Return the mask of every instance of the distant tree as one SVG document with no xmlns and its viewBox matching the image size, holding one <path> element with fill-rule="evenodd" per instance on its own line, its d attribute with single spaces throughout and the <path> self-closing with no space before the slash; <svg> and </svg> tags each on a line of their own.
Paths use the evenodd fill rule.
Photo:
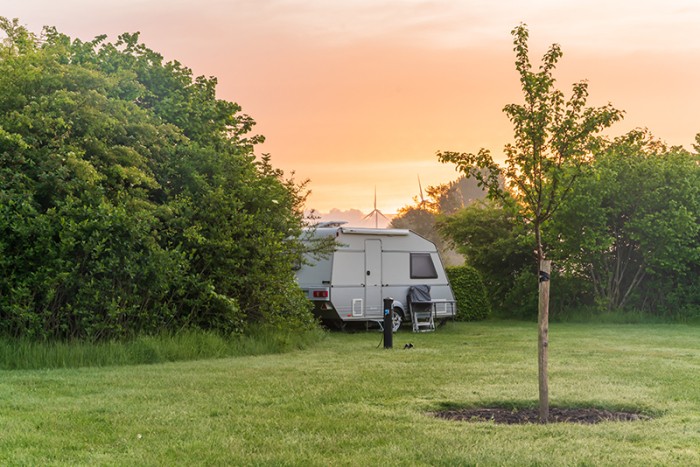
<svg viewBox="0 0 700 467">
<path fill-rule="evenodd" d="M 410 229 L 422 236 L 433 241 L 438 240 L 435 236 L 435 213 L 419 206 L 406 206 L 401 208 L 395 217 L 391 221 L 390 227 L 395 228 L 401 228 Z"/>
<path fill-rule="evenodd" d="M 465 259 L 467 264 L 479 271 L 490 294 L 492 304 L 499 313 L 509 316 L 513 316 L 512 312 L 504 308 L 516 306 L 509 298 L 518 276 L 525 271 L 531 272 L 533 237 L 520 219 L 513 203 L 502 203 L 494 201 L 480 201 L 473 203 L 450 216 L 444 216 L 438 224 L 438 229 Z"/>
<path fill-rule="evenodd" d="M 437 206 L 436 211 L 444 215 L 448 215 L 453 214 L 466 207 L 474 203 L 487 198 L 488 191 L 479 185 L 478 181 L 472 177 L 460 176 L 457 180 L 434 187 L 428 187 L 427 191 L 430 197 L 437 200 Z M 501 176 L 498 182 L 502 188 L 504 183 Z"/>
<path fill-rule="evenodd" d="M 538 355 L 540 406 L 540 421 L 547 422 L 549 413 L 548 382 L 547 372 L 549 279 L 551 263 L 546 259 L 542 233 L 544 224 L 549 220 L 569 193 L 582 165 L 588 160 L 590 152 L 597 143 L 595 135 L 621 118 L 623 114 L 610 105 L 599 108 L 586 107 L 588 88 L 587 82 L 574 83 L 571 97 L 566 101 L 563 93 L 555 88 L 552 73 L 562 54 L 559 45 L 553 44 L 545 54 L 538 72 L 533 72 L 529 57 L 528 43 L 529 33 L 525 25 L 521 24 L 512 31 L 516 60 L 515 65 L 519 75 L 525 103 L 507 105 L 504 109 L 514 127 L 514 143 L 505 145 L 505 167 L 498 166 L 487 149 L 481 149 L 478 153 L 438 152 L 438 159 L 444 163 L 453 163 L 460 172 L 476 178 L 493 198 L 503 198 L 503 190 L 498 180 L 502 176 L 519 209 L 521 216 L 534 233 L 535 248 L 541 276 L 540 289 Z"/>
<path fill-rule="evenodd" d="M 414 197 L 414 204 L 401 207 L 390 225 L 395 228 L 404 228 L 412 230 L 436 244 L 444 259 L 454 257 L 454 253 L 437 227 L 442 216 L 456 212 L 478 199 L 485 199 L 486 191 L 478 187 L 475 180 L 461 176 L 455 181 L 434 186 L 428 186 L 425 191 L 426 195 L 424 198 L 422 191 L 420 197 Z"/>
<path fill-rule="evenodd" d="M 0 334 L 32 337 L 102 339 L 196 327 L 228 333 L 241 332 L 254 323 L 301 327 L 314 324 L 306 299 L 296 285 L 293 271 L 303 247 L 297 239 L 303 228 L 304 183 L 297 184 L 271 165 L 269 156 L 255 157 L 254 148 L 263 139 L 250 133 L 255 122 L 234 103 L 215 98 L 216 78 L 193 77 L 191 71 L 177 62 L 168 62 L 138 41 L 138 34 L 124 34 L 113 44 L 101 36 L 89 42 L 76 41 L 48 27 L 39 38 L 14 21 L 0 18 L 0 28 L 6 36 L 0 46 L 0 295 Z"/>
</svg>

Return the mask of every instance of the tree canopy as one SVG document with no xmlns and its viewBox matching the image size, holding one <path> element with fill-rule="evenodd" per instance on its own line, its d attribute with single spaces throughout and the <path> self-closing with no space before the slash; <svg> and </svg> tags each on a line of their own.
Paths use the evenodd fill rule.
<svg viewBox="0 0 700 467">
<path fill-rule="evenodd" d="M 521 217 L 531 226 L 535 236 L 538 259 L 544 258 L 541 230 L 542 225 L 550 219 L 570 190 L 579 172 L 580 167 L 589 157 L 598 140 L 598 133 L 622 118 L 623 113 L 609 104 L 602 107 L 587 107 L 588 93 L 588 82 L 581 81 L 573 85 L 570 97 L 566 99 L 563 92 L 556 88 L 553 72 L 562 54 L 559 44 L 553 44 L 544 55 L 538 72 L 532 71 L 528 48 L 529 30 L 522 23 L 512 31 L 516 59 L 515 64 L 520 80 L 524 103 L 506 105 L 503 110 L 513 125 L 514 141 L 504 146 L 505 162 L 503 166 L 495 162 L 489 150 L 483 148 L 476 154 L 441 150 L 437 155 L 441 162 L 455 164 L 457 170 L 478 180 L 483 187 L 488 190 L 491 197 L 497 199 L 505 197 L 501 176 L 508 188 L 508 196 L 516 201 Z"/>
<path fill-rule="evenodd" d="M 103 35 L 85 43 L 46 27 L 39 37 L 13 21 L 0 17 L 0 29 L 7 35 L 0 46 L 0 283 L 0 334 L 20 336 L 98 339 L 195 327 L 237 333 L 253 322 L 306 326 L 312 321 L 307 304 L 295 284 L 292 268 L 299 258 L 305 188 L 273 167 L 269 156 L 255 157 L 254 148 L 263 138 L 250 133 L 255 123 L 237 104 L 216 98 L 216 78 L 193 77 L 191 70 L 176 61 L 166 62 L 161 55 L 139 42 L 139 34 L 123 34 L 112 44 Z"/>
<path fill-rule="evenodd" d="M 607 311 L 622 309 L 631 305 L 636 309 L 656 313 L 665 312 L 671 304 L 667 301 L 693 277 L 700 260 L 700 166 L 698 157 L 679 147 L 668 147 L 654 138 L 646 131 L 635 130 L 604 145 L 586 167 L 560 212 L 555 215 L 551 233 L 556 233 L 556 239 L 549 239 L 565 269 L 581 273 L 592 286 L 597 304 Z"/>
</svg>

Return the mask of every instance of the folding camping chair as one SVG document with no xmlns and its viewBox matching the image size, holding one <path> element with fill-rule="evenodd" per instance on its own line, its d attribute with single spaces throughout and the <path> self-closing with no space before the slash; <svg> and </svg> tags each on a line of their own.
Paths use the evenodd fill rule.
<svg viewBox="0 0 700 467">
<path fill-rule="evenodd" d="M 412 322 L 413 332 L 427 332 L 435 330 L 434 317 L 434 303 L 431 298 L 430 293 L 430 286 L 426 285 L 409 286 L 407 301 L 408 307 Z"/>
</svg>

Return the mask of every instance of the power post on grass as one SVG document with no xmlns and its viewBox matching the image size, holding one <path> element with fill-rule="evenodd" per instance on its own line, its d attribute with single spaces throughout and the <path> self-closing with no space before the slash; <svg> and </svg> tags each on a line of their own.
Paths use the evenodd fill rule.
<svg viewBox="0 0 700 467">
<path fill-rule="evenodd" d="M 384 349 L 391 349 L 393 346 L 393 311 L 392 307 L 394 299 L 389 297 L 383 299 L 384 314 L 383 325 L 383 329 L 384 337 L 383 335 L 384 345 Z"/>
</svg>

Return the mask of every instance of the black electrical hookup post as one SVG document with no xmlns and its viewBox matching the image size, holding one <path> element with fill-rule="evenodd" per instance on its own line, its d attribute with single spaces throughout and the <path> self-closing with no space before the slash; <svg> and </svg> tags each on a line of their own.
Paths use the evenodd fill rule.
<svg viewBox="0 0 700 467">
<path fill-rule="evenodd" d="M 383 299 L 384 311 L 383 327 L 384 339 L 384 349 L 391 349 L 393 346 L 393 309 L 392 311 L 393 298 L 388 297 Z"/>
</svg>

